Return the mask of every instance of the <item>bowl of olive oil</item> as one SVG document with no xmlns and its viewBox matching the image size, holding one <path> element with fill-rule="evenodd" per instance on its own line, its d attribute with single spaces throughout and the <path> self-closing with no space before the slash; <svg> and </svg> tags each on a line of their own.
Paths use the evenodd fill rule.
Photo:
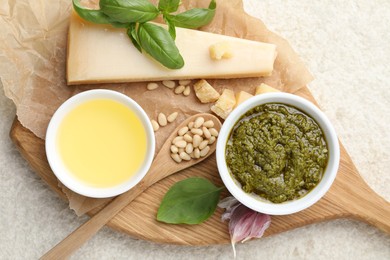
<svg viewBox="0 0 390 260">
<path fill-rule="evenodd" d="M 216 153 L 219 173 L 225 185 L 232 195 L 245 205 L 256 211 L 273 215 L 283 215 L 298 212 L 314 204 L 327 192 L 336 177 L 340 156 L 339 144 L 334 128 L 323 112 L 313 104 L 304 98 L 289 93 L 268 93 L 253 97 L 244 102 L 233 111 L 225 121 L 219 134 Z"/>
<path fill-rule="evenodd" d="M 65 101 L 57 110 L 52 117 L 47 130 L 45 144 L 47 158 L 51 168 L 56 176 L 66 187 L 79 194 L 90 197 L 99 198 L 116 196 L 132 188 L 145 176 L 153 160 L 155 145 L 155 139 L 151 124 L 145 112 L 135 101 L 123 94 L 110 90 L 99 89 L 82 92 Z"/>
</svg>

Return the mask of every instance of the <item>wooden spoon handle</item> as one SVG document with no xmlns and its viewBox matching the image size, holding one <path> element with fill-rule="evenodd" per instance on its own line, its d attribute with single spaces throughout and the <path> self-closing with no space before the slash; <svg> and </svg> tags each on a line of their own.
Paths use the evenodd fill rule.
<svg viewBox="0 0 390 260">
<path fill-rule="evenodd" d="M 108 222 L 125 207 L 150 186 L 165 177 L 179 170 L 179 167 L 172 167 L 174 164 L 172 159 L 166 161 L 163 159 L 167 157 L 158 154 L 144 179 L 130 190 L 117 197 L 89 220 L 74 231 L 54 247 L 41 257 L 41 259 L 66 259 L 92 237 Z M 164 160 L 164 164 L 162 164 Z M 164 165 L 164 167 L 160 166 Z"/>
<path fill-rule="evenodd" d="M 44 255 L 40 259 L 65 259 L 67 258 L 93 236 L 111 219 L 117 214 L 127 205 L 146 189 L 148 186 L 142 181 L 136 186 L 130 190 L 132 192 L 127 192 L 121 195 L 116 198 L 98 213 L 74 231 Z"/>
</svg>

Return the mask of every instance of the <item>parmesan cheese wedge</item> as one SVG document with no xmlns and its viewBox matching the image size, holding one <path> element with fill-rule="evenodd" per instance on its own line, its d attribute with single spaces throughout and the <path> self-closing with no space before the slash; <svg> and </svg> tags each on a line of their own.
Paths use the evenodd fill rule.
<svg viewBox="0 0 390 260">
<path fill-rule="evenodd" d="M 249 92 L 241 91 L 236 94 L 236 103 L 234 108 L 235 108 L 240 104 L 246 100 L 252 97 L 253 97 L 253 95 L 248 93 Z"/>
<path fill-rule="evenodd" d="M 250 77 L 268 76 L 272 74 L 274 61 L 276 56 L 276 45 L 264 43 L 188 29 L 176 28 L 176 44 L 185 62 L 184 68 L 176 70 L 171 70 L 158 63 L 146 54 L 139 52 L 133 45 L 127 35 L 125 29 L 114 28 L 108 25 L 101 25 L 89 23 L 81 18 L 73 11 L 70 18 L 70 24 L 68 37 L 67 80 L 68 84 L 106 83 L 148 81 L 153 81 L 169 79 L 220 78 L 227 78 Z M 210 46 L 219 42 L 228 42 L 234 54 L 232 58 L 217 61 L 210 58 L 209 50 Z"/>
</svg>

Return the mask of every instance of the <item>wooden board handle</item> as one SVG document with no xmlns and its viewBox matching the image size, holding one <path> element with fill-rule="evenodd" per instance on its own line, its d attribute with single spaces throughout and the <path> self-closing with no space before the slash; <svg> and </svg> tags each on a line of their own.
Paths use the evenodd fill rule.
<svg viewBox="0 0 390 260">
<path fill-rule="evenodd" d="M 358 193 L 347 187 L 345 189 L 350 192 L 349 202 L 345 201 L 342 198 L 343 203 L 347 203 L 349 205 L 345 205 L 350 211 L 353 218 L 360 220 L 377 227 L 379 229 L 389 234 L 390 234 L 390 203 L 388 202 L 377 194 L 367 185 L 362 181 L 360 184 L 361 186 Z"/>
<path fill-rule="evenodd" d="M 342 209 L 348 212 L 347 216 L 360 220 L 375 226 L 386 233 L 390 234 L 390 203 L 377 194 L 370 188 L 359 174 L 349 156 L 346 156 L 342 158 L 343 171 L 350 174 L 343 174 L 342 178 L 338 178 L 334 183 L 327 197 L 336 205 Z M 347 154 L 345 149 L 341 143 L 340 148 L 342 153 Z"/>
<path fill-rule="evenodd" d="M 375 226 L 390 235 L 390 203 L 386 201 L 381 197 L 375 194 L 370 194 L 366 198 L 370 206 L 361 211 L 359 214 L 353 215 L 357 217 L 356 218 L 366 222 Z"/>
</svg>

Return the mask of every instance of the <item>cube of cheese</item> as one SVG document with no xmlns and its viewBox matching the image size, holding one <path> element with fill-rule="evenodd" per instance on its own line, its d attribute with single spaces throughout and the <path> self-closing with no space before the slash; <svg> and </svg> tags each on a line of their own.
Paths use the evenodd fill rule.
<svg viewBox="0 0 390 260">
<path fill-rule="evenodd" d="M 227 117 L 234 108 L 236 101 L 235 96 L 233 91 L 228 89 L 225 89 L 222 94 L 217 101 L 211 108 L 211 112 L 212 111 L 220 117 L 224 119 L 228 118 Z"/>
<path fill-rule="evenodd" d="M 202 79 L 194 84 L 194 87 L 195 93 L 198 98 L 201 102 L 202 103 L 206 103 L 215 102 L 220 96 L 220 95 L 206 80 Z"/>
<path fill-rule="evenodd" d="M 209 50 L 210 54 L 210 57 L 214 60 L 228 59 L 232 57 L 233 55 L 232 49 L 231 45 L 227 42 L 219 42 L 210 46 Z"/>
<path fill-rule="evenodd" d="M 255 94 L 256 95 L 257 95 L 270 92 L 280 92 L 279 90 L 272 87 L 266 84 L 262 83 L 261 85 L 256 87 Z"/>
<path fill-rule="evenodd" d="M 253 95 L 248 93 L 249 92 L 241 91 L 240 92 L 236 94 L 236 103 L 234 108 L 235 108 L 240 104 L 246 100 L 252 97 L 253 97 Z"/>
</svg>

